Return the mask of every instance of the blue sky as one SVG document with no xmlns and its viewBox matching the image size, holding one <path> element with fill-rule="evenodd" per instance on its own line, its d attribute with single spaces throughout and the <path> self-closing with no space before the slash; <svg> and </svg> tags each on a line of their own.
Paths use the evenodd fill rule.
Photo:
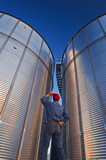
<svg viewBox="0 0 106 160">
<path fill-rule="evenodd" d="M 103 14 L 106 13 L 106 0 L 1 0 L 0 5 L 0 11 L 2 11 L 13 15 L 19 18 L 27 23 L 40 33 L 44 38 L 49 45 L 53 53 L 55 60 L 57 56 L 61 58 L 65 48 L 69 41 L 78 31 L 80 29 L 86 24 L 98 16 Z M 54 91 L 57 92 L 56 80 L 55 72 L 54 75 Z"/>
</svg>

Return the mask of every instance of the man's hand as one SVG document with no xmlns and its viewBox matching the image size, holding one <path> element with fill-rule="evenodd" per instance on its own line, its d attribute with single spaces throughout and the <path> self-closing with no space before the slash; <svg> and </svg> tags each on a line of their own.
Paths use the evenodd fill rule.
<svg viewBox="0 0 106 160">
<path fill-rule="evenodd" d="M 54 92 L 50 92 L 50 95 L 54 95 L 55 93 Z"/>
<path fill-rule="evenodd" d="M 50 92 L 50 93 L 45 96 L 48 97 L 55 94 L 54 92 Z"/>
<path fill-rule="evenodd" d="M 59 121 L 59 124 L 62 125 L 64 124 L 64 121 Z"/>
</svg>

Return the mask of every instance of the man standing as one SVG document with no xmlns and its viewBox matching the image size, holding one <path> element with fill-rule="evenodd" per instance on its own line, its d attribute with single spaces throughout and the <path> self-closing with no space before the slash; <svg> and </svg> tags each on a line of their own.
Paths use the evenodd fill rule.
<svg viewBox="0 0 106 160">
<path fill-rule="evenodd" d="M 53 140 L 58 157 L 59 160 L 66 160 L 64 151 L 62 146 L 61 137 L 61 130 L 60 125 L 64 124 L 68 119 L 69 121 L 69 115 L 65 110 L 64 106 L 60 105 L 58 102 L 60 98 L 61 97 L 57 94 L 53 92 L 49 92 L 51 93 L 47 95 L 42 97 L 41 100 L 41 101 L 44 106 L 46 110 L 47 120 L 47 122 L 45 126 L 44 134 L 42 142 L 42 145 L 40 151 L 40 160 L 45 160 L 46 155 L 48 147 L 49 147 L 49 143 L 51 138 L 53 137 Z M 53 102 L 49 101 L 47 97 L 51 96 L 52 95 L 53 97 Z M 64 118 L 62 122 L 62 117 Z"/>
</svg>

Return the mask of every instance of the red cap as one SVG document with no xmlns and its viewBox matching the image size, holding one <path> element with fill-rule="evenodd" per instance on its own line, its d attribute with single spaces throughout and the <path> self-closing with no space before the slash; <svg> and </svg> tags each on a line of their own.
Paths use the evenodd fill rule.
<svg viewBox="0 0 106 160">
<path fill-rule="evenodd" d="M 53 100 L 55 101 L 59 101 L 60 97 L 59 94 L 55 94 L 57 93 L 53 94 Z"/>
</svg>

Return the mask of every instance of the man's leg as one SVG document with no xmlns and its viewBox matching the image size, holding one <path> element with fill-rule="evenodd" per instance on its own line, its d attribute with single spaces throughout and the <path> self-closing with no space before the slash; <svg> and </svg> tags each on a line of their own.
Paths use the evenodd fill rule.
<svg viewBox="0 0 106 160">
<path fill-rule="evenodd" d="M 47 123 L 45 127 L 43 138 L 42 143 L 40 150 L 40 159 L 38 160 L 45 160 L 46 154 L 47 154 L 47 150 L 49 146 L 50 139 L 52 138 L 52 134 L 54 133 L 55 129 L 54 125 L 56 124 L 52 123 Z"/>
<path fill-rule="evenodd" d="M 51 135 L 47 135 L 45 130 L 44 133 L 42 143 L 40 150 L 40 156 L 39 160 L 45 160 L 47 152 L 48 146 L 49 148 L 49 143 L 52 136 Z"/>
<path fill-rule="evenodd" d="M 59 125 L 58 124 L 56 128 L 58 128 L 56 130 L 58 131 L 53 135 L 52 139 L 55 146 L 56 151 L 58 155 L 59 160 L 66 160 L 65 153 L 62 145 L 61 134 L 61 130 Z"/>
</svg>

